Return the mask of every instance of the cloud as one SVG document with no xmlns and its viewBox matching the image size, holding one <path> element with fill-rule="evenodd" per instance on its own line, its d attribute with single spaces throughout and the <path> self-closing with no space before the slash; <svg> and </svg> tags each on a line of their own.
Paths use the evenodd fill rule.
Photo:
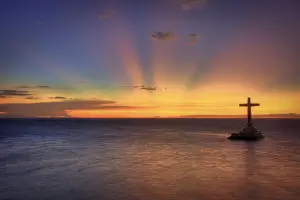
<svg viewBox="0 0 300 200">
<path fill-rule="evenodd" d="M 155 33 L 151 34 L 152 39 L 157 40 L 163 41 L 167 41 L 174 40 L 175 38 L 175 37 L 174 33 L 170 32 L 153 32 Z"/>
<path fill-rule="evenodd" d="M 184 11 L 188 11 L 194 9 L 198 7 L 201 7 L 199 8 L 203 7 L 207 4 L 207 0 L 185 0 L 181 5 L 181 6 Z"/>
<path fill-rule="evenodd" d="M 26 99 L 31 100 L 36 100 L 40 99 L 40 98 L 32 96 L 28 97 L 26 97 Z"/>
<path fill-rule="evenodd" d="M 69 110 L 92 110 L 101 109 L 103 105 L 111 104 L 115 104 L 115 101 L 97 100 L 83 100 L 79 101 L 77 100 L 66 100 L 68 101 L 52 102 L 42 102 L 26 104 L 27 103 L 18 103 L 4 104 L 0 104 L 0 112 L 5 112 L 2 116 L 7 117 L 30 117 L 45 116 L 58 117 L 60 116 L 69 117 L 66 111 Z M 108 109 L 107 107 L 103 109 Z"/>
<path fill-rule="evenodd" d="M 139 88 L 141 86 L 135 85 L 122 85 L 119 87 L 126 88 Z"/>
<path fill-rule="evenodd" d="M 28 92 L 29 91 L 17 90 L 0 90 L 0 98 L 6 98 L 18 96 L 29 96 L 34 95 Z"/>
<path fill-rule="evenodd" d="M 142 90 L 155 91 L 159 91 L 157 90 L 163 91 L 164 89 L 164 91 L 168 89 L 166 88 L 158 88 L 155 86 L 156 87 L 146 86 L 141 86 L 138 88 Z"/>
<path fill-rule="evenodd" d="M 116 101 L 102 100 L 65 100 L 67 101 L 53 102 L 46 102 L 30 103 L 31 104 L 22 103 L 0 104 L 0 111 L 2 117 L 40 117 L 44 116 L 44 117 L 48 116 L 53 117 L 70 117 L 66 111 L 79 110 L 121 110 L 125 110 L 142 109 L 151 108 L 155 106 L 145 107 L 128 106 L 120 105 L 116 105 Z"/>
<path fill-rule="evenodd" d="M 196 45 L 194 44 L 198 43 L 200 37 L 199 36 L 197 33 L 191 33 L 187 35 L 187 40 L 188 40 L 187 44 L 190 45 Z"/>
<path fill-rule="evenodd" d="M 131 85 L 133 86 L 129 85 L 124 85 L 120 87 L 125 88 L 138 89 L 142 90 L 155 91 L 161 90 L 159 91 L 167 90 L 167 88 L 157 88 L 156 86 L 154 87 L 150 86 L 146 86 L 142 85 L 141 86 L 137 85 Z"/>
<path fill-rule="evenodd" d="M 29 86 L 23 85 L 24 86 L 19 86 L 15 88 L 24 89 L 34 89 L 38 88 L 45 89 L 49 89 L 52 87 L 44 85 L 33 86 Z"/>
<path fill-rule="evenodd" d="M 37 86 L 37 88 L 47 88 L 45 89 L 52 88 L 50 86 L 40 85 L 41 86 Z"/>
<path fill-rule="evenodd" d="M 49 97 L 49 99 L 63 100 L 69 99 L 68 98 L 60 96 L 56 96 L 54 97 Z"/>
<path fill-rule="evenodd" d="M 52 90 L 50 89 L 54 90 L 52 89 L 59 90 L 72 90 L 75 88 L 67 87 L 56 87 L 45 85 L 37 85 L 33 86 L 27 85 L 20 85 L 22 86 L 17 86 L 14 88 L 19 89 L 42 89 L 49 90 L 47 89 Z"/>
<path fill-rule="evenodd" d="M 155 87 L 148 87 L 142 86 L 139 88 L 143 90 L 155 91 L 158 89 Z"/>
</svg>

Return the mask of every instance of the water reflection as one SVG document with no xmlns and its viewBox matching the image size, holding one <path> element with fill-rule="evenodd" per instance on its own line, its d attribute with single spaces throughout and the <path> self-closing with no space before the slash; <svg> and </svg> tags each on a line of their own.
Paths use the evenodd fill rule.
<svg viewBox="0 0 300 200">
<path fill-rule="evenodd" d="M 257 176 L 259 172 L 259 164 L 256 155 L 256 143 L 250 142 L 246 142 L 245 144 L 246 150 L 244 154 L 245 156 L 245 168 L 244 183 L 241 189 L 242 190 L 244 194 L 244 198 L 242 199 L 259 199 L 260 194 L 259 196 L 260 191 L 259 182 L 257 178 Z"/>
<path fill-rule="evenodd" d="M 178 143 L 161 144 L 157 143 L 137 144 L 128 146 L 124 148 L 124 154 L 121 168 L 131 190 L 139 199 L 200 199 L 228 199 L 229 195 L 231 199 L 238 199 L 240 195 L 238 191 L 249 187 L 251 180 L 246 178 L 252 174 L 256 166 L 253 155 L 253 150 L 249 150 L 249 155 L 245 155 L 231 149 L 218 149 L 211 145 L 208 147 L 203 143 L 199 142 L 198 144 Z M 244 168 L 245 162 L 244 157 L 251 165 L 246 171 Z M 243 180 L 245 181 L 245 185 L 242 184 L 242 188 L 239 189 Z"/>
</svg>

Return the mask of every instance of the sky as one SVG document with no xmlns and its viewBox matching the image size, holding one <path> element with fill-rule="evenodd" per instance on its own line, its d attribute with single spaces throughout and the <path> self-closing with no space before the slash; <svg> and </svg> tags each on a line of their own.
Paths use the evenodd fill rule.
<svg viewBox="0 0 300 200">
<path fill-rule="evenodd" d="M 296 0 L 132 0 L 21 0 L 1 0 L 0 5 L 0 117 L 103 117 L 112 118 L 135 117 L 139 118 L 150 117 L 169 117 L 229 115 L 244 115 L 247 109 L 237 106 L 246 102 L 247 97 L 251 97 L 253 102 L 262 104 L 252 110 L 257 115 L 300 113 L 300 39 L 300 3 Z"/>
</svg>

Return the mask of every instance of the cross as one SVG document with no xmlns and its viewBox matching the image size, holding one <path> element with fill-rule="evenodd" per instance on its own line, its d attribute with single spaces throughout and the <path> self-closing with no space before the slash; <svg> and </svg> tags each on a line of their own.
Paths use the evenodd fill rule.
<svg viewBox="0 0 300 200">
<path fill-rule="evenodd" d="M 242 107 L 246 107 L 248 108 L 247 112 L 248 116 L 248 126 L 252 126 L 252 118 L 251 111 L 251 107 L 256 106 L 260 106 L 260 104 L 258 103 L 251 103 L 251 100 L 249 96 L 246 104 L 240 104 L 238 105 Z"/>
</svg>

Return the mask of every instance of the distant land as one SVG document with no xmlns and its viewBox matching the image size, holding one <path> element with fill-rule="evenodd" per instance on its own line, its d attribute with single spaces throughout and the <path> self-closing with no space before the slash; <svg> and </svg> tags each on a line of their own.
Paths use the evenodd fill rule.
<svg viewBox="0 0 300 200">
<path fill-rule="evenodd" d="M 244 118 L 247 116 L 245 115 L 181 115 L 180 118 Z M 300 118 L 300 114 L 294 113 L 289 113 L 287 114 L 268 114 L 252 115 L 253 118 Z"/>
</svg>

